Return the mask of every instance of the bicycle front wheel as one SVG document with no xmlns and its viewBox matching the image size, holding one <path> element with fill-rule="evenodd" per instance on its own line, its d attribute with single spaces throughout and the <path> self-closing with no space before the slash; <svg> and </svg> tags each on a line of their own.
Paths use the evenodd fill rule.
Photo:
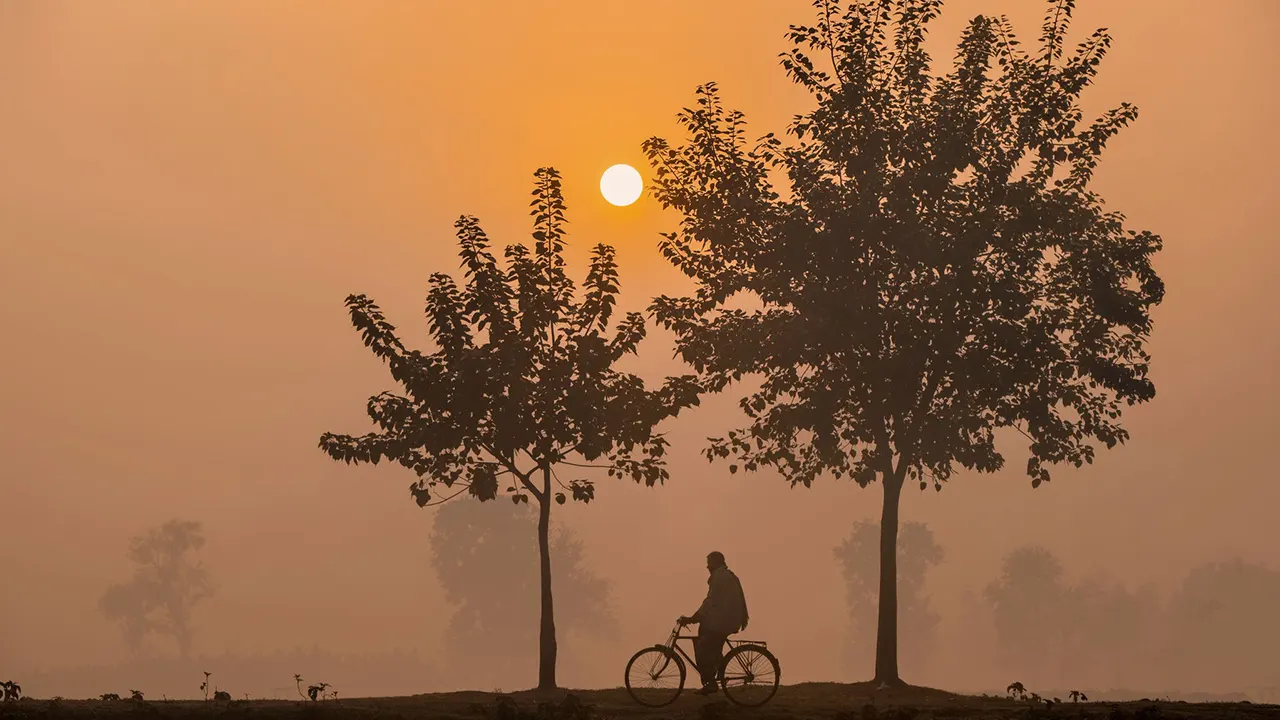
<svg viewBox="0 0 1280 720">
<path fill-rule="evenodd" d="M 748 707 L 758 707 L 769 701 L 775 694 L 780 684 L 780 667 L 778 661 L 765 647 L 758 645 L 740 645 L 732 650 L 725 658 L 720 667 L 718 674 L 718 680 L 727 698 L 736 705 Z"/>
<path fill-rule="evenodd" d="M 634 701 L 648 707 L 663 707 L 674 702 L 683 690 L 686 674 L 684 662 L 676 653 L 666 646 L 655 646 L 638 651 L 627 663 L 625 674 L 626 689 Z"/>
</svg>

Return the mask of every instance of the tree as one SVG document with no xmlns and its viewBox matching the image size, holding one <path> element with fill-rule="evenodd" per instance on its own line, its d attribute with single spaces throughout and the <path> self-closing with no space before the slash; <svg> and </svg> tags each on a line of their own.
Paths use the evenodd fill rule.
<svg viewBox="0 0 1280 720">
<path fill-rule="evenodd" d="M 985 596 L 992 608 L 998 641 L 1013 667 L 1025 672 L 1033 687 L 1043 687 L 1051 661 L 1061 655 L 1068 587 L 1063 579 L 1063 568 L 1055 554 L 1040 546 L 1026 546 L 1015 549 L 1004 557 L 1000 577 L 987 586 Z"/>
<path fill-rule="evenodd" d="M 1155 617 L 1159 615 L 1160 603 L 1157 588 L 1149 582 L 1132 590 L 1100 573 L 1080 580 L 1067 589 L 1062 597 L 1063 649 L 1061 677 L 1096 687 L 1149 687 L 1154 678 L 1146 674 L 1154 665 L 1151 653 Z"/>
<path fill-rule="evenodd" d="M 994 443 L 998 429 L 1013 428 L 1030 442 L 1029 474 L 1033 487 L 1049 479 L 1050 464 L 1093 462 L 1096 441 L 1110 448 L 1128 438 L 1119 421 L 1122 407 L 1154 398 L 1145 345 L 1164 286 L 1149 262 L 1162 241 L 1150 232 L 1131 232 L 1088 186 L 1106 142 L 1138 114 L 1126 103 L 1084 126 L 1077 96 L 1092 80 L 1111 38 L 1101 29 L 1064 58 L 1072 1 L 1051 2 L 1036 55 L 1022 49 L 1005 18 L 974 17 L 962 34 L 953 71 L 935 76 L 922 46 L 928 24 L 939 12 L 942 0 L 816 0 L 816 24 L 790 27 L 795 48 L 781 56 L 786 73 L 812 95 L 816 107 L 795 117 L 787 144 L 771 133 L 750 144 L 742 112 L 725 110 L 714 82 L 697 88 L 698 104 L 677 115 L 689 138 L 675 147 L 657 136 L 643 143 L 655 174 L 655 197 L 683 215 L 677 231 L 665 234 L 659 249 L 698 286 L 693 297 L 658 297 L 651 306 L 659 323 L 676 332 L 678 353 L 698 370 L 710 392 L 762 374 L 762 385 L 741 400 L 749 424 L 711 441 L 707 459 L 735 457 L 731 471 L 773 467 L 794 485 L 825 474 L 883 486 L 876 680 L 898 684 L 895 546 L 901 489 L 907 481 L 940 489 L 958 468 L 993 473 L 1005 464 Z"/>
<path fill-rule="evenodd" d="M 529 601 L 537 596 L 539 581 L 536 538 L 538 517 L 525 504 L 449 503 L 436 511 L 432 536 L 432 565 L 448 601 L 455 606 L 445 637 L 445 650 L 451 671 L 483 688 L 510 687 L 528 658 L 536 656 L 538 605 Z M 610 584 L 586 567 L 582 544 L 568 528 L 552 528 L 550 543 L 556 603 L 564 622 L 558 625 L 559 635 L 613 635 L 617 622 L 611 611 Z"/>
<path fill-rule="evenodd" d="M 500 267 L 476 218 L 464 215 L 455 224 L 466 279 L 461 289 L 447 273 L 432 274 L 426 308 L 434 352 L 407 349 L 375 304 L 363 294 L 345 300 L 353 323 L 370 349 L 386 363 L 405 394 L 385 392 L 370 399 L 366 410 L 380 430 L 359 437 L 325 432 L 319 446 L 334 459 L 352 463 L 376 463 L 385 458 L 413 471 L 418 478 L 408 489 L 421 507 L 443 502 L 464 493 L 484 502 L 499 495 L 500 479 L 510 478 L 504 492 L 514 503 L 537 501 L 541 597 L 539 689 L 554 689 L 556 653 L 549 530 L 551 507 L 569 497 L 585 503 L 594 498 L 594 483 L 584 478 L 561 484 L 556 467 L 605 469 L 609 477 L 628 477 L 651 486 L 668 478 L 663 459 L 668 441 L 653 429 L 663 420 L 698 402 L 700 388 L 693 376 L 668 378 L 658 390 L 647 390 L 642 378 L 616 370 L 613 365 L 635 349 L 646 333 L 642 313 L 628 312 L 610 336 L 610 322 L 619 287 L 613 247 L 595 245 L 582 297 L 578 298 L 563 259 L 565 212 L 558 172 L 544 167 L 535 173 L 533 251 L 521 244 L 506 246 L 506 271 Z"/>
<path fill-rule="evenodd" d="M 905 664 L 919 668 L 926 664 L 933 654 L 940 617 L 932 608 L 924 586 L 928 570 L 943 560 L 944 552 L 925 523 L 907 522 L 900 528 L 898 576 L 898 614 L 904 630 L 900 637 Z M 850 533 L 833 552 L 841 566 L 852 623 L 844 655 L 847 661 L 853 661 L 852 650 L 875 641 L 880 556 L 878 523 L 862 520 L 855 523 Z"/>
<path fill-rule="evenodd" d="M 152 632 L 175 639 L 181 659 L 189 658 L 193 638 L 192 613 L 196 606 L 214 594 L 214 588 L 207 569 L 202 562 L 189 557 L 204 546 L 206 541 L 199 522 L 172 520 L 159 527 L 151 529 L 144 535 L 132 537 L 127 557 L 137 566 L 129 582 L 110 586 L 99 599 L 99 609 L 108 619 L 119 623 L 126 642 L 132 651 L 138 651 L 146 635 Z"/>
</svg>

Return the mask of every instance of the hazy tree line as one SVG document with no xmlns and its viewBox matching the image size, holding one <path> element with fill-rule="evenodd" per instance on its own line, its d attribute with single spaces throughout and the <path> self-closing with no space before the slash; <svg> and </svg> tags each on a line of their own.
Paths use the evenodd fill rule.
<svg viewBox="0 0 1280 720">
<path fill-rule="evenodd" d="M 1280 572 L 1235 558 L 1193 567 L 1172 591 L 1064 567 L 1054 552 L 1040 545 L 1017 546 L 1003 557 L 999 574 L 982 583 L 979 612 L 966 617 L 937 607 L 929 588 L 929 573 L 946 562 L 946 551 L 927 524 L 911 521 L 900 527 L 898 567 L 901 662 L 905 672 L 927 677 L 960 654 L 981 655 L 973 642 L 960 649 L 946 646 L 946 624 L 976 624 L 970 635 L 985 635 L 1003 679 L 1017 679 L 1031 689 L 1152 692 L 1176 689 L 1247 692 L 1254 699 L 1275 699 L 1280 675 L 1265 659 L 1280 640 L 1280 625 L 1273 613 L 1280 604 Z M 447 688 L 510 689 L 522 686 L 538 656 L 538 616 L 537 517 L 523 504 L 451 503 L 436 511 L 431 536 L 431 565 L 451 606 L 443 645 L 427 657 L 398 652 L 356 656 L 331 654 L 320 649 L 252 655 L 193 656 L 194 612 L 214 582 L 197 556 L 205 541 L 200 523 L 174 520 L 130 540 L 128 556 L 138 567 L 129 582 L 111 586 L 101 599 L 103 616 L 118 623 L 133 660 L 115 668 L 68 668 L 28 678 L 28 693 L 48 685 L 69 696 L 91 696 L 145 678 L 151 696 L 190 697 L 202 669 L 215 669 L 214 684 L 256 697 L 290 696 L 288 679 L 295 673 L 332 683 L 349 694 L 397 694 Z M 608 581 L 591 570 L 582 544 L 569 529 L 556 528 L 551 536 L 565 648 L 588 639 L 611 640 L 618 629 Z M 877 629 L 878 523 L 864 520 L 856 523 L 832 554 L 843 575 L 848 612 L 840 647 L 845 669 L 856 676 L 865 671 Z M 178 605 L 185 609 L 179 633 L 169 617 Z M 146 645 L 149 632 L 161 645 Z M 160 649 L 166 642 L 179 659 Z"/>
<path fill-rule="evenodd" d="M 899 629 L 934 624 L 920 585 L 904 577 L 943 559 L 922 535 L 917 556 L 898 555 L 918 539 L 898 526 L 903 487 L 942 488 L 957 471 L 997 472 L 1006 462 L 995 442 L 998 428 L 1014 428 L 1028 443 L 1027 475 L 1033 487 L 1049 480 L 1053 465 L 1080 466 L 1128 438 L 1119 420 L 1125 407 L 1154 398 L 1145 348 L 1165 288 L 1150 263 L 1162 240 L 1132 229 L 1088 187 L 1107 141 L 1137 116 L 1127 103 L 1086 122 L 1078 101 L 1111 43 L 1102 29 L 1068 52 L 1072 0 L 1051 0 L 1035 47 L 1023 47 L 1006 19 L 978 16 L 965 27 L 950 69 L 935 74 L 923 45 L 941 0 L 816 0 L 813 24 L 790 26 L 783 68 L 813 100 L 780 137 L 772 132 L 749 138 L 743 113 L 728 108 L 714 82 L 698 87 L 694 106 L 678 113 L 683 139 L 652 138 L 642 145 L 653 169 L 652 195 L 680 221 L 658 244 L 663 255 L 695 283 L 691 296 L 653 298 L 647 312 L 615 316 L 620 280 L 612 246 L 596 244 L 581 287 L 570 279 L 564 255 L 568 217 L 557 171 L 548 167 L 535 172 L 530 242 L 496 245 L 471 215 L 455 222 L 461 277 L 437 271 L 427 281 L 425 349 L 416 348 L 365 294 L 348 295 L 346 309 L 365 346 L 387 367 L 397 389 L 372 396 L 364 408 L 373 427 L 363 434 L 324 433 L 319 447 L 337 461 L 396 464 L 410 473 L 409 495 L 419 505 L 504 499 L 537 515 L 527 561 L 537 576 L 513 575 L 508 586 L 528 593 L 520 617 L 537 602 L 537 686 L 554 689 L 561 636 L 556 603 L 574 602 L 553 585 L 595 593 L 600 583 L 573 568 L 573 545 L 553 535 L 553 508 L 568 501 L 591 502 L 599 476 L 656 485 L 668 479 L 661 422 L 750 377 L 764 382 L 741 400 L 743 424 L 711 439 L 703 454 L 737 472 L 769 471 L 807 487 L 821 477 L 881 485 L 883 513 L 872 534 L 862 528 L 846 551 L 861 558 L 876 551 L 876 574 L 855 576 L 860 654 L 874 647 L 874 680 L 899 685 Z M 141 603 L 125 592 L 109 604 L 148 618 L 125 632 L 171 634 L 185 653 L 189 609 L 202 593 L 165 574 L 165 603 Z M 675 334 L 677 353 L 691 371 L 652 386 L 616 366 L 644 340 L 650 319 Z M 450 642 L 482 642 L 499 628 L 487 603 L 467 590 L 450 625 Z M 467 584 L 466 546 L 448 548 L 436 569 Z M 926 630 L 904 647 L 911 657 L 929 657 Z M 865 618 L 875 605 L 875 640 Z"/>
<path fill-rule="evenodd" d="M 1151 583 L 1069 571 L 1052 551 L 1037 544 L 1013 548 L 1002 560 L 1000 574 L 981 587 L 980 632 L 988 632 L 1004 675 L 1033 689 L 1065 691 L 1076 687 L 1097 691 L 1112 689 L 1248 691 L 1256 699 L 1274 698 L 1280 687 L 1280 670 L 1267 660 L 1280 644 L 1280 624 L 1274 612 L 1280 605 L 1280 571 L 1234 558 L 1193 567 L 1176 587 L 1164 592 Z M 946 561 L 944 551 L 925 524 L 907 521 L 900 530 L 899 568 L 902 663 L 909 672 L 923 674 L 956 650 L 940 647 L 941 614 L 935 609 L 927 589 L 928 571 Z M 874 641 L 876 623 L 874 585 L 879 565 L 873 542 L 878 529 L 873 522 L 861 521 L 834 551 L 844 575 L 849 612 L 845 659 L 851 669 L 861 670 L 868 657 L 856 651 Z M 955 614 L 952 622 L 974 622 Z"/>
<path fill-rule="evenodd" d="M 397 685 L 391 679 L 408 677 L 401 671 L 380 674 L 350 673 L 350 660 L 320 652 L 224 657 L 211 662 L 231 688 L 263 694 L 262 681 L 241 670 L 273 663 L 294 664 L 283 676 L 279 668 L 268 676 L 288 677 L 306 666 L 343 682 L 351 692 L 353 682 L 362 687 L 395 687 L 397 693 L 450 687 L 515 688 L 526 682 L 530 661 L 537 658 L 539 606 L 529 598 L 536 598 L 539 581 L 537 563 L 537 517 L 524 504 L 450 503 L 436 512 L 430 537 L 432 568 L 451 608 L 439 658 L 424 660 L 398 653 L 392 654 L 419 668 L 430 663 L 430 673 L 415 676 L 410 684 Z M 173 520 L 130 539 L 127 556 L 136 567 L 128 582 L 111 585 L 100 598 L 99 609 L 105 618 L 117 624 L 131 656 L 130 667 L 153 682 L 158 693 L 166 686 L 177 696 L 187 696 L 197 663 L 191 654 L 195 633 L 194 610 L 214 594 L 211 573 L 198 556 L 206 541 L 201 522 Z M 610 640 L 618 629 L 608 582 L 588 568 L 583 544 L 569 528 L 553 528 L 551 549 L 568 642 L 591 637 Z M 110 671 L 83 669 L 67 671 L 63 692 L 72 692 L 91 676 L 101 683 L 113 677 Z M 380 654 L 366 661 L 380 668 L 390 661 Z M 174 666 L 164 646 L 171 645 L 181 663 Z"/>
</svg>

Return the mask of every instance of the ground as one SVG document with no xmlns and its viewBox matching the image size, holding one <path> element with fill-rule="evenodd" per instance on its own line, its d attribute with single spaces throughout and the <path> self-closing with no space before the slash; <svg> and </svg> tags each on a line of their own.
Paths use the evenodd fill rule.
<svg viewBox="0 0 1280 720">
<path fill-rule="evenodd" d="M 1193 703 L 1154 701 L 1120 702 L 1045 703 L 984 696 L 963 696 L 932 689 L 912 687 L 878 690 L 870 684 L 807 683 L 781 687 L 772 701 L 760 709 L 742 709 L 727 705 L 723 697 L 702 698 L 687 693 L 667 708 L 647 709 L 632 702 L 623 689 L 554 692 L 550 694 L 523 692 L 505 696 L 476 692 L 443 693 L 387 698 L 350 698 L 317 702 L 254 700 L 219 703 L 196 701 L 153 702 L 27 699 L 0 704 L 0 718 L 183 718 L 188 717 L 249 718 L 350 718 L 468 720 L 593 720 L 656 718 L 700 720 L 729 720 L 737 717 L 782 720 L 889 720 L 969 718 L 1139 720 L 1163 718 L 1235 718 L 1241 720 L 1280 719 L 1280 706 L 1245 703 Z"/>
</svg>

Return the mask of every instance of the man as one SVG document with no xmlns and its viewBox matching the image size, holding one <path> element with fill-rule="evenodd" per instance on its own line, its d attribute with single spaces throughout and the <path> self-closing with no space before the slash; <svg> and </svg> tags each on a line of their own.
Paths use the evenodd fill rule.
<svg viewBox="0 0 1280 720">
<path fill-rule="evenodd" d="M 695 644 L 695 659 L 700 671 L 702 687 L 696 694 L 708 695 L 716 692 L 716 676 L 723 657 L 723 648 L 729 635 L 746 629 L 749 618 L 744 593 L 739 579 L 726 565 L 724 555 L 716 550 L 707 555 L 708 582 L 709 588 L 706 597 L 697 611 L 691 616 L 682 616 L 678 621 L 680 625 L 699 624 L 699 629 Z"/>
</svg>

